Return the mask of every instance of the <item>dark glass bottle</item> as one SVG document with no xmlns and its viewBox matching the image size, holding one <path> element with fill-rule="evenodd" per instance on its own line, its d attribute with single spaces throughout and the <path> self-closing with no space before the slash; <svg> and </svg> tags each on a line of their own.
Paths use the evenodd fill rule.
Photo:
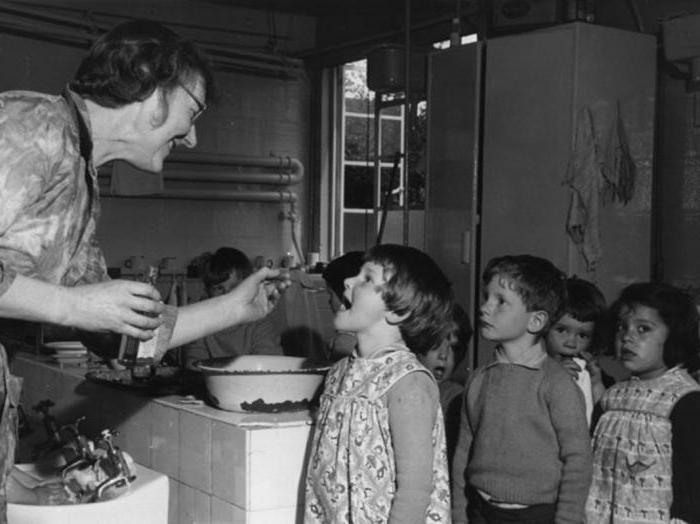
<svg viewBox="0 0 700 524">
<path fill-rule="evenodd" d="M 120 347 L 119 358 L 120 363 L 132 369 L 132 374 L 133 378 L 149 378 L 151 374 L 151 370 L 152 358 L 139 358 L 139 349 L 141 342 L 138 338 L 123 335 Z M 159 275 L 159 269 L 155 266 L 149 266 L 141 280 L 155 286 Z"/>
</svg>

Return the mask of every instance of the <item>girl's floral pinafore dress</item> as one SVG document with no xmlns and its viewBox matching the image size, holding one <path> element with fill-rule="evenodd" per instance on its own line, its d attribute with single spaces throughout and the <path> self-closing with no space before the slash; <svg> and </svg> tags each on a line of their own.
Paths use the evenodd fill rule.
<svg viewBox="0 0 700 524">
<path fill-rule="evenodd" d="M 391 346 L 367 359 L 353 355 L 338 362 L 329 372 L 320 402 L 306 480 L 305 523 L 387 523 L 396 487 L 396 470 L 385 394 L 399 379 L 412 372 L 429 372 L 405 346 Z M 425 519 L 426 523 L 450 522 L 450 505 L 449 482 L 442 411 L 440 407 L 432 430 L 433 448 L 425 451 L 433 454 L 433 488 Z"/>
</svg>

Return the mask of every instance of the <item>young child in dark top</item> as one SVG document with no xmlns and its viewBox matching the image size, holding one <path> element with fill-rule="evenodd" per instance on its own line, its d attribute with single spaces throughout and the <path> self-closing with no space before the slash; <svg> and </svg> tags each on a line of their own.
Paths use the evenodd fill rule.
<svg viewBox="0 0 700 524">
<path fill-rule="evenodd" d="M 565 275 L 547 260 L 529 255 L 494 257 L 483 271 L 483 293 L 479 322 L 480 336 L 497 343 L 496 361 L 474 371 L 467 382 L 459 439 L 452 469 L 453 495 L 453 523 L 488 523 L 527 522 L 531 524 L 570 523 L 581 524 L 584 516 L 584 505 L 591 478 L 591 449 L 583 396 L 565 369 L 547 354 L 543 339 L 551 325 L 561 314 L 565 290 Z"/>
<path fill-rule="evenodd" d="M 256 321 L 237 325 L 212 334 L 187 344 L 171 352 L 181 366 L 190 369 L 195 369 L 196 362 L 206 359 L 220 357 L 230 357 L 249 354 L 283 354 L 279 331 L 269 316 Z M 254 271 L 253 266 L 246 254 L 234 247 L 221 247 L 213 254 L 205 258 L 202 278 L 207 298 L 217 297 L 230 292 L 242 281 Z"/>
<path fill-rule="evenodd" d="M 631 373 L 631 378 L 612 385 L 604 394 L 600 402 L 602 415 L 595 427 L 593 442 L 593 480 L 586 506 L 587 523 L 700 523 L 700 423 L 700 387 L 690 375 L 698 366 L 698 313 L 690 297 L 679 289 L 663 283 L 636 283 L 625 288 L 610 310 L 616 320 L 614 335 L 615 350 L 624 365 Z"/>
<path fill-rule="evenodd" d="M 464 309 L 456 303 L 453 310 L 454 321 L 451 327 L 451 333 L 446 341 L 439 346 L 418 357 L 421 362 L 434 376 L 438 384 L 440 395 L 440 402 L 444 416 L 448 458 L 448 464 L 451 464 L 458 439 L 462 401 L 464 389 L 464 373 L 460 375 L 458 368 L 465 357 L 473 331 L 471 320 Z"/>
<path fill-rule="evenodd" d="M 570 373 L 583 393 L 586 406 L 587 421 L 590 425 L 594 405 L 603 393 L 605 387 L 602 383 L 601 371 L 596 367 L 592 377 L 588 364 L 593 361 L 601 350 L 604 343 L 602 339 L 604 320 L 607 313 L 607 306 L 603 294 L 594 283 L 575 277 L 566 279 L 566 297 L 563 314 L 553 325 L 546 336 L 546 345 L 549 355 L 560 362 Z"/>
</svg>

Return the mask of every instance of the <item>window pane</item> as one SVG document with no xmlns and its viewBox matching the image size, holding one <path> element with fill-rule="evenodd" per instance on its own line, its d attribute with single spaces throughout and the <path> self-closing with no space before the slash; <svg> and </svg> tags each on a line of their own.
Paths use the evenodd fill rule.
<svg viewBox="0 0 700 524">
<path fill-rule="evenodd" d="M 384 167 L 381 169 L 382 177 L 381 185 L 382 187 L 381 202 L 380 206 L 383 206 L 384 200 L 386 193 L 389 188 L 393 191 L 401 186 L 401 165 L 400 162 L 396 170 L 391 167 Z M 389 202 L 389 209 L 399 208 L 401 205 L 400 196 L 400 192 L 396 191 L 390 197 Z"/>
<path fill-rule="evenodd" d="M 382 111 L 382 115 L 397 116 L 401 116 L 403 104 L 398 104 L 400 105 L 395 105 L 389 106 L 382 108 L 381 113 Z"/>
<path fill-rule="evenodd" d="M 343 249 L 345 252 L 352 251 L 365 251 L 375 244 L 377 232 L 375 222 L 375 215 L 369 212 L 367 213 L 344 213 L 344 236 Z"/>
<path fill-rule="evenodd" d="M 345 139 L 345 160 L 371 161 L 374 157 L 374 128 L 373 121 L 362 117 L 346 116 Z"/>
<path fill-rule="evenodd" d="M 390 156 L 402 150 L 401 132 L 402 122 L 398 120 L 381 119 L 381 137 L 382 141 L 380 150 L 383 158 L 385 161 Z"/>
<path fill-rule="evenodd" d="M 412 170 L 408 182 L 408 196 L 409 200 L 408 205 L 410 209 L 424 209 L 425 205 L 425 172 L 422 170 Z"/>
<path fill-rule="evenodd" d="M 373 209 L 374 205 L 373 193 L 374 193 L 373 177 L 374 166 L 355 166 L 345 165 L 345 172 L 344 197 L 344 207 L 356 209 Z"/>
<path fill-rule="evenodd" d="M 345 106 L 345 111 L 355 111 L 363 113 L 369 112 L 374 113 L 373 104 L 374 94 L 367 86 L 366 60 L 359 61 L 346 64 L 343 68 L 343 86 Z"/>
<path fill-rule="evenodd" d="M 345 110 L 348 112 L 357 113 L 365 115 L 374 115 L 374 105 L 372 100 L 365 98 L 352 98 L 346 97 L 345 102 Z"/>
<path fill-rule="evenodd" d="M 409 171 L 408 194 L 409 202 L 408 204 L 410 209 L 424 209 L 425 203 L 425 178 L 427 131 L 427 103 L 423 101 L 416 106 L 416 113 L 414 117 L 411 121 L 410 129 L 408 138 L 409 142 Z"/>
</svg>

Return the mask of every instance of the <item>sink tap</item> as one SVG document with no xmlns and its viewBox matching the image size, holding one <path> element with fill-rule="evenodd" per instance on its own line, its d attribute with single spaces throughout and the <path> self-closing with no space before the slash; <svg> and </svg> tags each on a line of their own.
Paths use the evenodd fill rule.
<svg viewBox="0 0 700 524">
<path fill-rule="evenodd" d="M 49 413 L 50 408 L 56 405 L 49 399 L 45 399 L 32 407 L 33 411 L 41 414 L 46 434 L 46 441 L 38 443 L 33 446 L 31 455 L 32 461 L 36 461 L 43 457 L 47 456 L 55 450 L 61 447 L 61 439 L 55 417 Z"/>
<path fill-rule="evenodd" d="M 92 499 L 96 502 L 97 501 L 103 500 L 106 498 L 113 498 L 111 497 L 106 497 L 107 491 L 110 488 L 126 488 L 129 484 L 129 480 L 122 475 L 112 478 L 110 478 L 101 483 L 96 489 Z"/>
<path fill-rule="evenodd" d="M 134 480 L 135 476 L 127 462 L 122 451 L 113 443 L 113 437 L 119 433 L 108 429 L 104 429 L 101 433 L 101 438 L 97 441 L 96 446 L 106 451 L 107 456 L 100 460 L 100 465 L 110 478 L 115 478 L 122 477 L 130 482 Z"/>
<path fill-rule="evenodd" d="M 89 441 L 86 436 L 81 434 L 78 428 L 79 424 L 87 417 L 83 416 L 77 419 L 74 423 L 61 426 L 58 430 L 59 435 L 62 435 L 62 450 L 67 462 L 70 463 L 76 460 L 88 460 L 92 458 L 91 449 L 89 445 Z"/>
</svg>

